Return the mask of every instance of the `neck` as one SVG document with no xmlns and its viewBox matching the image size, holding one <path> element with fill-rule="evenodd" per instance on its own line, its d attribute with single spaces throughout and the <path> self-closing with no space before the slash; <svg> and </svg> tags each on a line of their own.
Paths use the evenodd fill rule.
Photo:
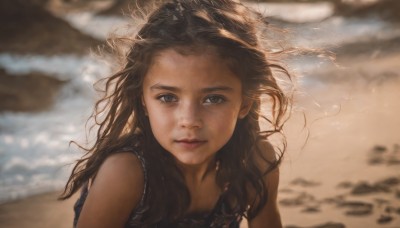
<svg viewBox="0 0 400 228">
<path fill-rule="evenodd" d="M 214 156 L 213 158 L 212 158 L 208 161 L 201 164 L 195 165 L 188 165 L 180 163 L 178 163 L 178 167 L 182 172 L 185 178 L 186 183 L 192 185 L 197 185 L 202 183 L 206 178 L 206 177 L 215 172 L 217 164 L 217 163 Z"/>
</svg>

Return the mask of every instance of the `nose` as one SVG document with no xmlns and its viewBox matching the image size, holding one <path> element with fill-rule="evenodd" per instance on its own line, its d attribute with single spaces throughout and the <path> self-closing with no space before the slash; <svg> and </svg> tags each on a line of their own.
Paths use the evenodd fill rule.
<svg viewBox="0 0 400 228">
<path fill-rule="evenodd" d="M 181 106 L 179 110 L 178 109 L 179 122 L 179 126 L 185 128 L 191 129 L 196 128 L 201 128 L 203 123 L 202 124 L 201 112 L 201 108 L 194 102 L 187 102 L 189 103 L 179 105 Z"/>
</svg>

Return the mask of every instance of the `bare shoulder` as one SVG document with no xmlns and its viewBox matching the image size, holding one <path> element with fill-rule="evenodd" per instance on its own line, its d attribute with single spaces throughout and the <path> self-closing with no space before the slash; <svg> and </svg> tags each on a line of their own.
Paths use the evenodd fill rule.
<svg viewBox="0 0 400 228">
<path fill-rule="evenodd" d="M 257 145 L 258 151 L 254 155 L 254 161 L 260 171 L 266 171 L 272 163 L 274 163 L 277 159 L 275 150 L 271 143 L 267 141 L 259 141 Z"/>
<path fill-rule="evenodd" d="M 89 193 L 82 209 L 78 223 L 78 227 L 123 227 L 129 218 L 130 214 L 139 203 L 143 195 L 144 183 L 144 174 L 141 162 L 137 156 L 130 152 L 121 152 L 109 156 L 102 164 L 89 190 Z"/>
<path fill-rule="evenodd" d="M 268 228 L 278 228 L 282 226 L 280 215 L 277 203 L 277 199 L 279 180 L 279 167 L 277 167 L 266 174 L 263 179 L 266 186 L 267 202 L 258 214 L 253 219 L 249 220 L 249 228 L 259 227 Z M 276 153 L 272 145 L 267 141 L 263 141 L 258 144 L 259 152 L 260 153 L 256 153 L 255 162 L 260 171 L 265 171 L 270 168 L 271 163 L 273 163 L 277 161 Z"/>
<path fill-rule="evenodd" d="M 122 152 L 120 153 L 116 153 L 112 155 L 105 159 L 98 172 L 91 188 L 91 190 L 96 187 L 104 184 L 111 187 L 111 186 L 120 188 L 122 188 L 118 190 L 127 190 L 132 191 L 132 187 L 137 187 L 144 186 L 144 177 L 142 165 L 140 160 L 134 153 L 130 152 Z"/>
<path fill-rule="evenodd" d="M 138 157 L 134 153 L 130 152 L 119 152 L 121 153 L 116 153 L 111 155 L 107 158 L 105 160 L 101 166 L 98 174 L 95 179 L 98 179 L 98 176 L 102 174 L 119 174 L 113 178 L 117 178 L 119 177 L 123 178 L 127 175 L 133 175 L 143 177 L 143 171 L 141 162 Z"/>
</svg>

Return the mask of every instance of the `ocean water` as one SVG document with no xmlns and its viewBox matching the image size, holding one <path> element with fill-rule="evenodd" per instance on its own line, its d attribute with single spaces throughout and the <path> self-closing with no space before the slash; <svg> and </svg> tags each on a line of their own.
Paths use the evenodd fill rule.
<svg viewBox="0 0 400 228">
<path fill-rule="evenodd" d="M 17 199 L 40 193 L 61 189 L 64 185 L 72 168 L 71 164 L 83 154 L 77 148 L 69 146 L 70 139 L 85 142 L 86 134 L 85 123 L 90 114 L 97 96 L 92 86 L 94 82 L 110 73 L 110 66 L 92 56 L 61 55 L 50 57 L 31 55 L 15 55 L 11 53 L 0 53 L 0 67 L 16 75 L 34 71 L 48 74 L 68 82 L 63 88 L 56 102 L 51 110 L 35 113 L 22 113 L 6 112 L 0 114 L 0 203 Z M 347 19 L 336 17 L 330 17 L 333 13 L 331 4 L 320 4 L 311 9 L 302 5 L 297 6 L 304 10 L 295 11 L 287 5 L 262 5 L 254 6 L 264 13 L 276 16 L 280 14 L 282 19 L 297 22 L 309 22 L 301 24 L 289 26 L 296 38 L 295 44 L 304 47 L 322 47 L 334 45 L 342 45 L 364 39 L 385 38 L 400 35 L 400 28 L 389 28 L 388 24 L 376 18 L 367 20 Z M 87 12 L 71 14 L 64 18 L 84 33 L 103 39 L 112 30 L 127 23 L 127 19 L 112 17 L 100 17 Z M 292 62 L 292 68 L 305 75 L 317 68 L 324 67 L 327 62 L 320 60 L 304 58 L 300 60 Z M 302 82 L 305 86 L 313 84 L 304 77 Z M 290 19 L 285 14 L 291 9 Z M 326 19 L 320 22 L 315 20 Z"/>
<path fill-rule="evenodd" d="M 65 183 L 71 168 L 71 163 L 81 155 L 75 147 L 69 147 L 69 140 L 76 140 L 83 143 L 86 136 L 84 126 L 87 118 L 91 113 L 96 94 L 93 89 L 92 84 L 100 78 L 105 76 L 109 70 L 106 65 L 99 61 L 90 57 L 64 56 L 45 57 L 41 56 L 18 56 L 4 54 L 0 56 L 0 66 L 16 76 L 30 71 L 41 72 L 51 75 L 68 82 L 61 91 L 56 102 L 51 110 L 35 113 L 20 113 L 8 112 L 0 114 L 0 203 L 39 193 L 60 189 Z"/>
</svg>

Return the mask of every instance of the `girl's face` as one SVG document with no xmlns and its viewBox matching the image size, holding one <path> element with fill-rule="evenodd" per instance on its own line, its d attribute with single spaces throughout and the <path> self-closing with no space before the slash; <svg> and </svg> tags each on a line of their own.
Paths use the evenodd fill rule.
<svg viewBox="0 0 400 228">
<path fill-rule="evenodd" d="M 162 147 L 171 153 L 180 164 L 187 165 L 197 165 L 206 164 L 213 158 L 217 151 L 223 147 L 232 136 L 237 120 L 246 116 L 251 106 L 242 96 L 242 87 L 239 78 L 231 72 L 224 62 L 209 50 L 202 54 L 194 54 L 184 55 L 180 54 L 173 49 L 165 49 L 156 55 L 144 79 L 143 88 L 143 104 L 149 119 L 153 134 Z"/>
</svg>

